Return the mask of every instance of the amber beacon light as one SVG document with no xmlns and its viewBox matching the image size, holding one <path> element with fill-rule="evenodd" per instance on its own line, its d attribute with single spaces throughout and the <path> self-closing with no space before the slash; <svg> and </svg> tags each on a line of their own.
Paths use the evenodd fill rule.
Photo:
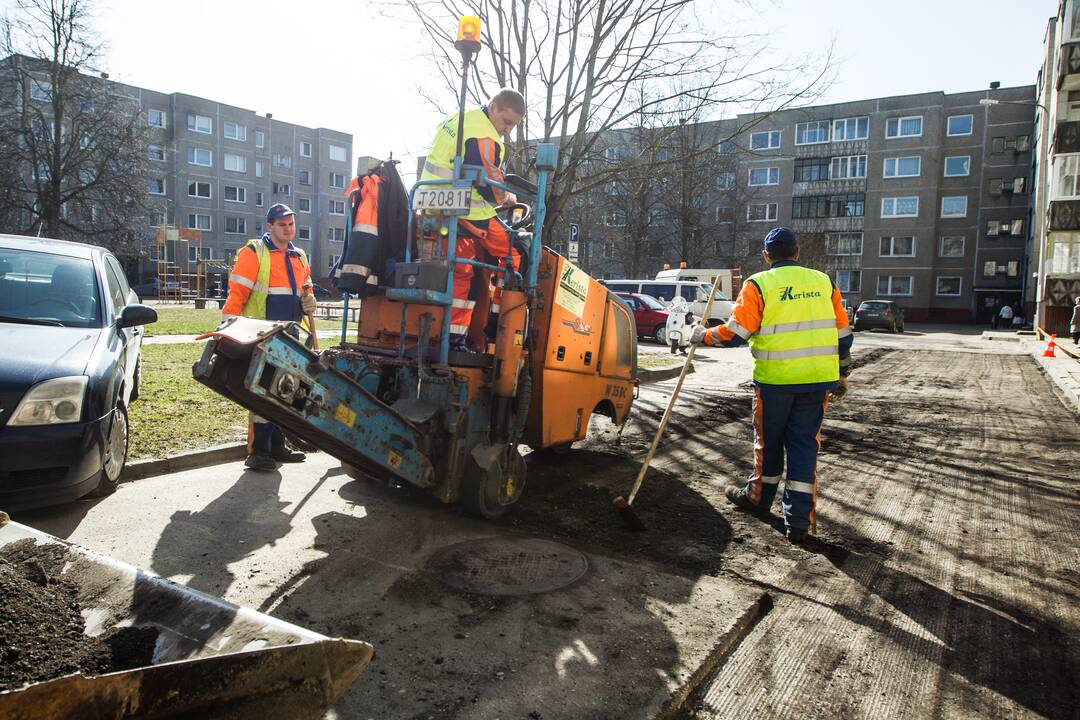
<svg viewBox="0 0 1080 720">
<path fill-rule="evenodd" d="M 457 39 L 455 45 L 459 51 L 475 53 L 480 49 L 481 23 L 478 17 L 471 16 L 462 16 L 459 22 L 457 35 Z"/>
</svg>

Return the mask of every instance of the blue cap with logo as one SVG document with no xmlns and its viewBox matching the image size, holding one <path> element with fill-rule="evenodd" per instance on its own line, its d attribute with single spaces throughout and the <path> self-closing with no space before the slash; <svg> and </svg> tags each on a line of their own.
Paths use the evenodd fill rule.
<svg viewBox="0 0 1080 720">
<path fill-rule="evenodd" d="M 286 205 L 281 203 L 274 203 L 268 210 L 266 216 L 266 222 L 271 224 L 287 216 L 295 215 L 294 211 Z"/>
<path fill-rule="evenodd" d="M 798 245 L 794 232 L 786 227 L 777 227 L 772 230 L 765 236 L 763 245 L 766 252 L 772 253 L 777 251 L 794 250 Z"/>
</svg>

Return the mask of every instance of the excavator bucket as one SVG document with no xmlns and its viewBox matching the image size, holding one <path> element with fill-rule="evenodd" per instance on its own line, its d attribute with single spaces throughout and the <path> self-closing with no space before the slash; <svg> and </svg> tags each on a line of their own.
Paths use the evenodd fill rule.
<svg viewBox="0 0 1080 720">
<path fill-rule="evenodd" d="M 0 694 L 0 717 L 10 720 L 49 718 L 116 720 L 124 718 L 256 718 L 260 720 L 319 718 L 349 687 L 372 659 L 373 647 L 365 642 L 330 638 L 185 587 L 11 521 L 0 512 L 0 555 L 16 543 L 66 547 L 66 557 L 59 575 L 73 587 L 85 624 L 85 635 L 97 636 L 119 627 L 152 628 L 156 633 L 150 665 L 93 676 L 75 674 L 29 684 Z"/>
</svg>

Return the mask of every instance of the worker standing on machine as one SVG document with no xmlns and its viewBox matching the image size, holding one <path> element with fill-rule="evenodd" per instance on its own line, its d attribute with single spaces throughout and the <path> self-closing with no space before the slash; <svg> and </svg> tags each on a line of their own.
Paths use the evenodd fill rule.
<svg viewBox="0 0 1080 720">
<path fill-rule="evenodd" d="M 836 400 L 846 392 L 853 336 L 840 293 L 826 274 L 798 265 L 799 249 L 795 234 L 789 228 L 775 228 L 765 237 L 762 255 L 769 269 L 751 276 L 742 287 L 728 323 L 708 330 L 701 326 L 694 328 L 691 341 L 728 347 L 749 343 L 754 360 L 754 388 L 753 409 L 755 454 L 754 471 L 746 484 L 726 487 L 725 494 L 731 503 L 761 515 L 768 515 L 784 471 L 785 451 L 788 460 L 787 477 L 782 503 L 787 537 L 793 543 L 803 542 L 814 523 L 817 477 L 816 468 L 820 429 L 830 395 Z"/>
<path fill-rule="evenodd" d="M 464 112 L 462 161 L 464 165 L 482 166 L 489 179 L 504 181 L 502 165 L 505 161 L 505 149 L 502 141 L 521 121 L 525 113 L 525 100 L 517 90 L 503 88 L 485 106 Z M 518 252 L 512 249 L 509 229 L 496 215 L 497 208 L 517 204 L 515 195 L 489 185 L 473 186 L 470 211 L 459 219 L 456 252 L 458 259 L 477 259 L 478 250 L 486 256 L 479 258 L 492 264 L 501 264 L 507 256 L 511 256 L 514 270 L 518 270 L 520 259 Z M 474 269 L 473 265 L 457 263 L 454 268 L 453 301 L 451 312 L 450 341 L 454 350 L 466 350 L 465 341 L 478 294 L 472 292 Z M 421 180 L 453 180 L 459 116 L 455 113 L 444 120 L 438 127 L 422 172 Z M 498 316 L 501 291 L 496 287 L 490 311 L 493 318 Z M 481 289 L 487 291 L 487 283 L 481 283 Z"/>
</svg>

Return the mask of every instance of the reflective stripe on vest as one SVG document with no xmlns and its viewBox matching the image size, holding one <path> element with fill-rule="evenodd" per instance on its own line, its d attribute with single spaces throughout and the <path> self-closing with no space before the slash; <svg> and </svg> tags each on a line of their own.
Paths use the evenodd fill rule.
<svg viewBox="0 0 1080 720">
<path fill-rule="evenodd" d="M 835 313 L 832 302 L 832 283 L 824 273 L 797 265 L 773 267 L 750 278 L 761 291 L 764 307 L 761 327 L 748 341 L 755 361 L 754 380 L 768 384 L 785 385 L 833 382 L 839 379 L 838 340 Z"/>
<path fill-rule="evenodd" d="M 445 180 L 453 178 L 453 167 L 457 146 L 457 126 L 458 116 L 455 114 L 445 119 L 438 127 L 434 141 L 425 162 L 421 180 Z M 499 151 L 499 158 L 504 160 L 505 154 L 502 139 L 483 109 L 477 108 L 465 112 L 462 130 L 465 140 L 472 138 L 489 138 L 495 142 Z M 473 187 L 470 212 L 462 218 L 473 221 L 483 221 L 495 216 L 495 208 Z"/>
<path fill-rule="evenodd" d="M 242 311 L 242 315 L 263 320 L 266 316 L 266 306 L 268 294 L 281 294 L 281 288 L 270 288 L 270 268 L 271 264 L 270 251 L 264 239 L 250 239 L 246 244 L 256 252 L 259 268 L 256 281 L 251 287 L 251 292 Z M 302 265 L 305 269 L 309 268 L 307 257 L 302 249 L 293 248 L 299 255 Z M 293 294 L 292 288 L 285 288 L 284 294 Z M 299 284 L 296 291 L 297 296 L 302 293 L 302 288 Z M 285 261 L 289 262 L 287 255 Z"/>
</svg>

